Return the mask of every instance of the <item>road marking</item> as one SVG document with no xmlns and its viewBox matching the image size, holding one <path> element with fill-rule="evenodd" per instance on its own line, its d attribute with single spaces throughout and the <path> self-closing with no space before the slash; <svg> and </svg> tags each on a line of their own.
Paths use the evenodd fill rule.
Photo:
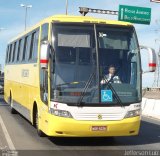
<svg viewBox="0 0 160 156">
<path fill-rule="evenodd" d="M 4 134 L 7 142 L 10 150 L 16 150 L 14 145 L 9 134 L 5 125 L 2 119 L 1 114 L 0 116 L 0 124 L 2 128 Z"/>
</svg>

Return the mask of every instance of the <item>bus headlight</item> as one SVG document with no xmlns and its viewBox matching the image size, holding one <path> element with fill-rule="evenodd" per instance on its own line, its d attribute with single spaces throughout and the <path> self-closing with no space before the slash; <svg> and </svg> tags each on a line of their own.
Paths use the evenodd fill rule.
<svg viewBox="0 0 160 156">
<path fill-rule="evenodd" d="M 129 110 L 125 116 L 125 118 L 129 118 L 137 116 L 140 116 L 141 114 L 141 109 L 137 109 L 137 110 L 130 111 Z"/>
<path fill-rule="evenodd" d="M 52 108 L 50 108 L 49 113 L 50 113 L 56 116 L 64 117 L 68 118 L 72 118 L 72 116 L 70 112 L 69 111 L 61 110 L 57 110 L 56 108 L 56 110 Z"/>
</svg>

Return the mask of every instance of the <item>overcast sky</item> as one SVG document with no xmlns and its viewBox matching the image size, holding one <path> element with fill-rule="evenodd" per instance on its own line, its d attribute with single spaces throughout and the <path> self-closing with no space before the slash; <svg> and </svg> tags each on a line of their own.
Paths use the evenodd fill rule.
<svg viewBox="0 0 160 156">
<path fill-rule="evenodd" d="M 49 16 L 59 14 L 65 14 L 65 0 L 0 0 L 0 28 L 5 28 L 7 29 L 0 32 L 0 64 L 4 65 L 6 46 L 8 41 L 13 37 L 24 30 L 24 8 L 20 7 L 20 3 L 26 4 L 30 4 L 33 6 L 28 12 L 28 18 L 27 23 L 28 27 L 33 25 L 42 19 Z M 146 45 L 153 48 L 157 51 L 159 46 L 160 42 L 155 43 L 155 39 L 160 38 L 160 33 L 155 31 L 155 30 L 159 29 L 160 31 L 160 3 L 151 3 L 150 0 L 95 0 L 69 0 L 69 8 L 68 13 L 74 15 L 79 15 L 78 8 L 80 6 L 103 9 L 118 10 L 120 4 L 144 7 L 148 7 L 152 9 L 152 19 L 150 25 L 146 25 L 134 24 L 135 25 L 140 45 Z M 154 73 L 150 73 L 152 74 L 147 74 L 143 75 L 143 86 L 152 86 L 154 79 Z M 98 17 L 106 19 L 110 19 L 117 20 L 118 18 L 117 16 L 105 15 L 91 14 L 87 14 L 90 16 Z M 143 68 L 145 68 L 147 60 L 146 52 L 142 52 L 142 60 Z M 156 19 L 159 22 L 155 23 Z"/>
</svg>

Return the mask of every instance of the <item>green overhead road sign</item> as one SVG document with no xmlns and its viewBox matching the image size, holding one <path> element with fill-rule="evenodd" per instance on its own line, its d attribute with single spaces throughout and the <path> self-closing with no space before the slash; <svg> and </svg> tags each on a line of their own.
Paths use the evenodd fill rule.
<svg viewBox="0 0 160 156">
<path fill-rule="evenodd" d="M 120 5 L 119 8 L 118 20 L 120 21 L 124 21 L 133 23 L 142 24 L 148 24 L 149 26 L 151 19 L 151 8 L 147 8 L 141 7 L 132 6 Z"/>
</svg>

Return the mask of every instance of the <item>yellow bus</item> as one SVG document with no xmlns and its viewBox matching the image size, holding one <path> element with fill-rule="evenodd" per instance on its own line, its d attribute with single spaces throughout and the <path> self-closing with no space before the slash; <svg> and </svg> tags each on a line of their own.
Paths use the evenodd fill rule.
<svg viewBox="0 0 160 156">
<path fill-rule="evenodd" d="M 6 102 L 10 104 L 11 113 L 19 112 L 34 125 L 37 129 L 39 136 L 47 135 L 57 137 L 85 137 L 120 136 L 129 136 L 138 134 L 140 125 L 141 104 L 142 94 L 141 78 L 142 74 L 141 63 L 140 50 L 134 26 L 132 24 L 124 22 L 100 19 L 92 17 L 61 15 L 57 15 L 46 18 L 27 31 L 11 40 L 7 46 L 5 65 L 4 88 L 4 97 Z M 149 72 L 155 71 L 156 64 L 155 59 L 155 53 L 151 48 L 143 47 L 148 50 L 149 58 Z M 111 66 L 115 74 L 109 74 Z M 114 81 L 117 77 L 120 81 Z"/>
</svg>

